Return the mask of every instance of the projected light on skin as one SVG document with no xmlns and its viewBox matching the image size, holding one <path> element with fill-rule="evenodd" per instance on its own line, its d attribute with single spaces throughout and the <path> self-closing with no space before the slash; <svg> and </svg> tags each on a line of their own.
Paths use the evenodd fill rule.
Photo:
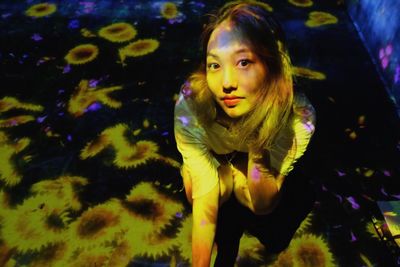
<svg viewBox="0 0 400 267">
<path fill-rule="evenodd" d="M 387 68 L 390 62 L 390 58 L 392 54 L 393 50 L 393 48 L 391 44 L 389 44 L 385 47 L 380 49 L 379 52 L 379 60 L 380 58 L 382 68 L 385 69 Z"/>
</svg>

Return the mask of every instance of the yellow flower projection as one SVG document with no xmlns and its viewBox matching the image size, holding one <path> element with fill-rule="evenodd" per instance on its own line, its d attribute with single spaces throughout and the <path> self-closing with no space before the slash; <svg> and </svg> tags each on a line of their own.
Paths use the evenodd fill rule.
<svg viewBox="0 0 400 267">
<path fill-rule="evenodd" d="M 264 247 L 256 237 L 250 236 L 246 234 L 244 234 L 241 239 L 238 254 L 239 258 L 244 259 L 249 259 L 257 261 L 261 261 L 263 260 L 262 255 L 265 249 Z"/>
<path fill-rule="evenodd" d="M 312 28 L 315 27 L 319 27 L 325 25 L 338 23 L 338 19 L 336 17 L 329 13 L 317 11 L 314 11 L 309 14 L 309 17 L 305 24 L 307 24 L 305 25 Z"/>
<path fill-rule="evenodd" d="M 307 216 L 302 222 L 296 231 L 295 236 L 297 236 L 303 233 L 310 227 L 313 215 L 313 214 L 311 211 Z"/>
<path fill-rule="evenodd" d="M 276 261 L 273 266 L 301 266 L 324 267 L 331 267 L 336 266 L 334 262 L 333 256 L 326 242 L 322 237 L 318 237 L 314 235 L 310 234 L 306 234 L 292 240 L 287 250 L 281 253 Z"/>
<path fill-rule="evenodd" d="M 82 28 L 80 31 L 81 35 L 86 38 L 91 38 L 96 37 L 96 35 L 86 28 Z"/>
<path fill-rule="evenodd" d="M 20 205 L 15 208 L 4 211 L 5 220 L 3 220 L 1 231 L 1 235 L 5 243 L 9 246 L 15 248 L 17 252 L 21 253 L 34 252 L 39 252 L 45 247 L 59 243 L 65 240 L 67 231 L 66 232 L 67 226 L 70 220 L 69 216 L 61 209 L 55 208 L 50 206 L 58 206 L 56 197 L 51 195 L 44 197 L 32 197 L 27 199 Z"/>
<path fill-rule="evenodd" d="M 37 18 L 47 16 L 53 13 L 57 10 L 57 6 L 55 4 L 47 3 L 41 3 L 32 6 L 25 11 L 25 14 L 30 17 L 34 17 Z"/>
<path fill-rule="evenodd" d="M 166 18 L 167 19 L 172 19 L 177 17 L 178 15 L 178 9 L 175 3 L 171 2 L 165 2 L 161 7 L 161 13 L 162 17 Z"/>
<path fill-rule="evenodd" d="M 192 225 L 193 223 L 192 216 L 189 216 L 184 219 L 177 235 L 176 240 L 181 256 L 186 260 L 191 261 L 192 257 Z"/>
<path fill-rule="evenodd" d="M 43 180 L 35 184 L 31 187 L 30 191 L 35 194 L 42 195 L 44 198 L 47 195 L 54 195 L 58 199 L 57 203 L 63 203 L 66 209 L 70 209 L 75 211 L 79 211 L 82 207 L 81 203 L 76 192 L 79 187 L 87 185 L 88 183 L 87 179 L 83 177 L 75 176 L 62 176 L 54 180 Z"/>
<path fill-rule="evenodd" d="M 109 95 L 111 93 L 118 90 L 122 90 L 122 86 L 116 86 L 108 87 L 104 88 L 90 87 L 88 80 L 81 80 L 74 92 L 68 103 L 68 112 L 74 116 L 78 117 L 82 115 L 86 112 L 90 105 L 95 104 L 93 103 L 99 102 L 112 108 L 120 108 L 122 104 L 121 102 L 113 100 Z"/>
<path fill-rule="evenodd" d="M 117 43 L 129 41 L 134 38 L 137 34 L 137 32 L 135 28 L 131 25 L 127 23 L 123 22 L 118 22 L 120 23 L 114 23 L 105 27 L 101 28 L 98 33 L 100 37 L 101 37 L 112 42 L 119 42 Z"/>
<path fill-rule="evenodd" d="M 296 6 L 301 7 L 309 7 L 313 5 L 313 1 L 311 0 L 288 0 L 288 2 Z"/>
<path fill-rule="evenodd" d="M 104 130 L 97 139 L 88 143 L 81 152 L 80 158 L 84 160 L 95 156 L 106 148 L 112 146 L 116 152 L 115 158 L 113 162 L 116 167 L 125 169 L 138 167 L 138 166 L 146 163 L 150 160 L 159 160 L 179 169 L 180 163 L 172 159 L 162 156 L 157 153 L 158 149 L 158 145 L 151 141 L 142 140 L 132 144 L 127 138 L 125 134 L 128 132 L 131 133 L 126 124 L 118 124 L 115 126 Z"/>
<path fill-rule="evenodd" d="M 135 41 L 120 49 L 119 50 L 119 55 L 122 63 L 124 64 L 126 57 L 137 57 L 146 55 L 155 51 L 159 46 L 159 41 L 154 39 L 142 39 Z"/>
<path fill-rule="evenodd" d="M 326 75 L 320 72 L 315 71 L 307 68 L 299 67 L 293 66 L 295 67 L 292 67 L 293 74 L 296 76 L 298 76 L 310 79 L 317 80 L 324 80 L 326 79 Z"/>
<path fill-rule="evenodd" d="M 68 235 L 69 233 L 68 241 L 74 243 L 77 248 L 88 249 L 92 247 L 99 247 L 103 245 L 109 245 L 121 238 L 121 236 L 124 232 L 121 227 L 120 220 L 121 216 L 120 215 L 121 206 L 116 199 L 112 199 L 104 203 L 93 207 L 83 212 L 79 218 L 70 224 Z"/>
<path fill-rule="evenodd" d="M 65 265 L 63 261 L 66 256 L 68 252 L 68 246 L 69 245 L 64 242 L 60 242 L 60 243 L 53 244 L 48 246 L 44 248 L 39 252 L 35 254 L 32 258 L 33 260 L 29 262 L 29 266 L 32 267 L 48 267 L 67 266 L 69 265 Z"/>
<path fill-rule="evenodd" d="M 129 266 L 129 264 L 134 254 L 134 250 L 132 246 L 129 242 L 125 241 L 121 241 L 117 246 L 113 248 L 113 250 L 109 255 L 108 266 L 117 267 L 124 267 Z"/>
<path fill-rule="evenodd" d="M 6 119 L 0 119 L 0 128 L 8 128 L 13 127 L 30 122 L 35 120 L 35 118 L 33 116 L 29 115 L 18 115 L 20 116 L 16 116 Z"/>
<path fill-rule="evenodd" d="M 55 264 L 54 267 L 63 267 L 67 266 L 76 267 L 98 267 L 113 266 L 108 264 L 109 256 L 112 251 L 112 247 L 96 247 L 91 249 L 81 250 L 77 250 L 67 256 L 66 259 Z"/>
<path fill-rule="evenodd" d="M 22 138 L 18 140 L 10 140 L 8 136 L 3 132 L 0 131 L 0 178 L 6 186 L 11 187 L 15 186 L 21 182 L 22 178 L 15 166 L 13 162 L 16 155 L 26 148 L 30 143 L 30 138 Z"/>
<path fill-rule="evenodd" d="M 129 223 L 130 227 L 124 237 L 130 245 L 132 244 L 135 255 L 138 255 L 155 258 L 168 254 L 176 242 L 172 239 L 163 236 L 163 231 L 171 226 L 172 220 L 176 218 L 177 214 L 182 212 L 184 208 L 182 204 L 169 198 L 165 195 L 160 193 L 151 183 L 145 182 L 141 182 L 132 189 L 123 204 L 123 205 L 128 212 L 123 215 L 128 217 L 124 219 L 124 224 Z"/>
<path fill-rule="evenodd" d="M 0 100 L 0 112 L 3 112 L 8 111 L 12 109 L 21 109 L 31 111 L 35 111 L 39 112 L 43 111 L 43 106 L 20 102 L 19 100 L 13 97 L 6 96 L 1 99 Z"/>
<path fill-rule="evenodd" d="M 94 60 L 98 55 L 99 51 L 98 47 L 92 44 L 82 44 L 75 47 L 69 51 L 65 57 L 65 61 L 66 60 L 68 64 L 76 65 L 85 64 Z"/>
</svg>

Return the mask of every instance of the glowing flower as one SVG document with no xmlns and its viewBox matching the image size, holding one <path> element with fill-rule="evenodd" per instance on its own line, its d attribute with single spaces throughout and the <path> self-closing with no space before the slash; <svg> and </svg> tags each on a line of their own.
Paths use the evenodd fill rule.
<svg viewBox="0 0 400 267">
<path fill-rule="evenodd" d="M 53 13 L 57 10 L 57 6 L 55 4 L 45 3 L 41 3 L 32 6 L 25 11 L 25 14 L 30 17 L 34 17 L 37 18 L 47 16 Z"/>
<path fill-rule="evenodd" d="M 159 43 L 157 40 L 153 39 L 142 39 L 135 41 L 120 49 L 119 48 L 119 53 L 122 64 L 125 60 L 127 56 L 133 57 L 137 57 L 146 55 L 153 52 L 159 47 Z"/>
<path fill-rule="evenodd" d="M 295 265 L 294 258 L 292 251 L 288 250 L 285 250 L 279 254 L 277 259 L 276 260 L 273 264 L 272 267 L 298 267 L 298 265 Z"/>
<path fill-rule="evenodd" d="M 309 14 L 309 19 L 305 22 L 306 26 L 311 27 L 317 27 L 329 24 L 335 24 L 339 21 L 338 20 L 336 17 L 329 13 L 317 11 L 314 11 Z"/>
<path fill-rule="evenodd" d="M 32 116 L 28 115 L 19 115 L 21 116 L 17 116 L 3 120 L 4 119 L 0 119 L 0 128 L 8 128 L 16 126 L 27 123 L 28 122 L 33 121 L 36 119 Z"/>
<path fill-rule="evenodd" d="M 19 100 L 13 97 L 9 97 L 7 96 L 0 99 L 0 112 L 4 112 L 13 109 L 22 109 L 32 111 L 37 111 L 39 112 L 43 110 L 43 106 L 20 102 Z"/>
<path fill-rule="evenodd" d="M 48 246 L 61 242 L 65 239 L 66 229 L 70 219 L 66 213 L 61 209 L 50 207 L 47 204 L 57 206 L 57 199 L 53 196 L 47 196 L 46 198 L 40 197 L 33 197 L 26 200 L 14 209 L 6 210 L 1 231 L 1 235 L 6 243 L 11 247 L 14 247 L 19 253 L 33 252 L 37 252 Z"/>
<path fill-rule="evenodd" d="M 67 266 L 65 265 L 59 265 L 66 256 L 68 252 L 68 246 L 66 243 L 62 242 L 61 243 L 57 243 L 44 248 L 40 252 L 35 254 L 33 257 L 33 259 L 29 264 L 30 267 L 46 267 Z"/>
<path fill-rule="evenodd" d="M 35 184 L 31 188 L 31 192 L 40 195 L 44 196 L 49 195 L 54 195 L 58 199 L 57 203 L 63 203 L 66 209 L 71 209 L 77 211 L 81 209 L 81 204 L 79 200 L 77 195 L 77 191 L 78 187 L 83 186 L 89 184 L 86 178 L 75 176 L 62 176 L 57 179 L 53 180 L 43 180 Z"/>
<path fill-rule="evenodd" d="M 117 108 L 121 107 L 121 102 L 113 100 L 109 95 L 111 93 L 118 90 L 120 90 L 123 88 L 120 86 L 114 86 L 105 88 L 89 87 L 89 83 L 88 80 L 81 80 L 79 84 L 74 93 L 69 101 L 68 106 L 68 111 L 76 117 L 83 115 L 88 109 L 92 104 L 99 102 L 112 108 Z"/>
<path fill-rule="evenodd" d="M 176 218 L 176 214 L 183 211 L 183 205 L 158 192 L 152 184 L 148 183 L 140 183 L 132 189 L 123 204 L 127 212 L 124 216 L 126 216 L 124 224 L 129 223 L 130 227 L 124 237 L 128 243 L 132 245 L 135 255 L 155 258 L 168 254 L 176 242 L 172 239 L 163 236 L 163 232 L 172 226 L 172 222 Z"/>
<path fill-rule="evenodd" d="M 134 255 L 134 250 L 133 245 L 126 241 L 123 241 L 115 247 L 113 251 L 110 254 L 109 260 L 107 266 L 118 267 L 122 267 L 129 266 L 129 264 L 131 260 Z"/>
<path fill-rule="evenodd" d="M 258 239 L 252 236 L 246 234 L 244 235 L 243 235 L 240 241 L 239 252 L 238 250 L 238 255 L 240 259 L 250 259 L 254 261 L 261 261 L 263 260 L 262 255 L 265 249 L 263 245 L 260 243 Z"/>
<path fill-rule="evenodd" d="M 96 37 L 96 35 L 86 28 L 82 28 L 80 31 L 81 35 L 84 37 L 89 38 Z"/>
<path fill-rule="evenodd" d="M 67 256 L 67 259 L 55 265 L 60 267 L 65 266 L 82 267 L 93 266 L 113 266 L 107 264 L 108 260 L 109 260 L 109 256 L 112 251 L 112 247 L 103 247 L 99 246 L 88 249 L 84 250 L 76 250 L 72 253 Z"/>
<path fill-rule="evenodd" d="M 0 132 L 0 162 L 3 162 L 0 165 L 0 179 L 4 182 L 6 186 L 12 187 L 20 183 L 22 178 L 22 177 L 18 172 L 15 167 L 13 163 L 16 154 L 20 153 L 23 150 L 30 144 L 30 139 L 26 138 L 19 139 L 18 141 L 10 141 L 5 133 Z"/>
<path fill-rule="evenodd" d="M 326 78 L 325 74 L 324 74 L 320 72 L 314 71 L 310 69 L 299 67 L 294 67 L 292 68 L 294 75 L 310 79 L 319 80 L 325 80 Z"/>
<path fill-rule="evenodd" d="M 183 258 L 189 261 L 191 261 L 192 257 L 192 225 L 193 223 L 192 216 L 187 216 L 184 220 L 180 229 L 179 228 L 179 232 L 177 235 L 176 240 L 179 247 L 180 253 Z"/>
<path fill-rule="evenodd" d="M 120 168 L 124 168 L 137 167 L 138 165 L 146 163 L 149 159 L 157 159 L 158 155 L 157 153 L 158 147 L 154 142 L 148 141 L 139 141 L 135 144 L 131 144 L 124 135 L 126 131 L 128 131 L 127 125 L 123 124 L 119 124 L 115 126 L 107 129 L 103 131 L 98 139 L 87 144 L 81 152 L 81 159 L 84 159 L 95 156 L 109 145 L 113 146 L 116 151 L 116 155 L 114 161 L 115 165 Z"/>
<path fill-rule="evenodd" d="M 290 3 L 296 6 L 303 7 L 309 7 L 313 5 L 313 1 L 311 0 L 288 0 L 289 2 Z"/>
<path fill-rule="evenodd" d="M 294 262 L 301 266 L 326 267 L 334 266 L 333 256 L 329 249 L 327 243 L 320 237 L 313 235 L 304 235 L 291 241 L 289 248 L 291 251 L 294 258 Z"/>
<path fill-rule="evenodd" d="M 137 34 L 137 32 L 135 28 L 131 25 L 127 23 L 121 22 L 119 23 L 114 23 L 105 27 L 101 28 L 98 33 L 100 37 L 102 37 L 112 42 L 123 42 L 128 41 L 134 38 Z"/>
<path fill-rule="evenodd" d="M 305 232 L 305 230 L 306 230 L 310 227 L 312 218 L 313 217 L 313 213 L 311 211 L 307 216 L 302 222 L 299 227 L 296 231 L 295 236 L 299 235 Z"/>
<path fill-rule="evenodd" d="M 77 46 L 69 51 L 65 58 L 65 59 L 69 65 L 70 64 L 76 65 L 88 63 L 96 58 L 99 52 L 98 47 L 92 44 L 83 44 Z"/>
<path fill-rule="evenodd" d="M 84 248 L 98 247 L 105 244 L 110 244 L 118 240 L 123 232 L 120 226 L 120 213 L 121 207 L 116 200 L 112 200 L 103 204 L 90 208 L 84 212 L 82 214 L 77 220 L 70 224 L 69 241 L 75 243 L 77 247 Z"/>
<path fill-rule="evenodd" d="M 176 4 L 171 2 L 165 2 L 161 7 L 161 13 L 162 17 L 166 18 L 167 19 L 172 19 L 177 17 L 178 15 L 178 10 Z"/>
</svg>

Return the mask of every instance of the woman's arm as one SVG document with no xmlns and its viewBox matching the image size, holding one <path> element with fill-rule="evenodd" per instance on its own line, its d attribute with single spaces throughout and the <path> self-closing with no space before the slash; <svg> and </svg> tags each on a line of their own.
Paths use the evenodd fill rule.
<svg viewBox="0 0 400 267">
<path fill-rule="evenodd" d="M 196 267 L 210 266 L 211 255 L 215 236 L 217 219 L 220 189 L 219 182 L 211 191 L 202 196 L 193 199 L 193 216 L 192 239 L 192 264 Z"/>
</svg>

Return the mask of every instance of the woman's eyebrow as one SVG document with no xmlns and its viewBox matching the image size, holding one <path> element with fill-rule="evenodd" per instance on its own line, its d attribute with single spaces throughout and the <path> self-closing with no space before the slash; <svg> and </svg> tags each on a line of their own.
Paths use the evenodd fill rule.
<svg viewBox="0 0 400 267">
<path fill-rule="evenodd" d="M 236 50 L 232 53 L 235 54 L 247 53 L 252 54 L 252 51 L 250 49 L 246 48 L 240 48 Z M 207 58 L 209 56 L 216 58 L 219 58 L 218 55 L 215 54 L 211 52 L 208 52 L 207 54 Z"/>
</svg>

